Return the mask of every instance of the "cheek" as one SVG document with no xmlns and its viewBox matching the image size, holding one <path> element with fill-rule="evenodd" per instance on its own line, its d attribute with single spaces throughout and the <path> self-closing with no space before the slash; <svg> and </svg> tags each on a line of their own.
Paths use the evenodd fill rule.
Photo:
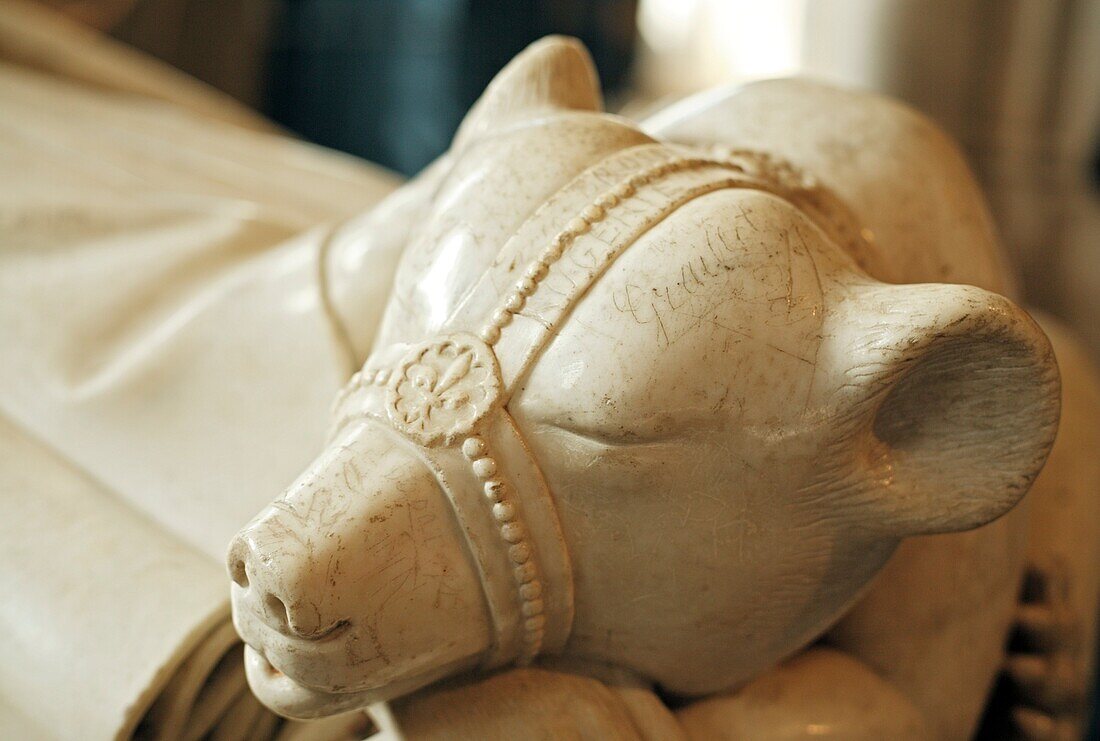
<svg viewBox="0 0 1100 741">
<path fill-rule="evenodd" d="M 449 501 L 419 461 L 414 466 L 398 468 L 401 475 L 379 477 L 385 484 L 363 491 L 354 516 L 335 525 L 329 540 L 335 544 L 328 585 L 340 612 L 350 617 L 352 627 L 339 658 L 349 681 L 363 686 L 376 685 L 483 652 L 490 642 L 489 623 L 480 580 Z"/>
<path fill-rule="evenodd" d="M 790 588 L 829 571 L 837 557 L 837 540 L 851 539 L 849 514 L 835 502 L 807 495 L 806 482 L 814 477 L 818 462 L 810 452 L 795 453 L 811 443 L 795 436 L 783 440 L 761 439 L 748 432 L 684 435 L 679 441 L 609 446 L 577 433 L 543 428 L 529 438 L 551 484 L 579 581 L 594 594 L 604 592 L 652 596 L 655 602 L 697 587 L 727 592 L 765 591 L 770 583 Z"/>
<path fill-rule="evenodd" d="M 342 539 L 345 546 L 338 558 L 341 579 L 336 583 L 344 588 L 342 597 L 356 605 L 356 611 L 367 624 L 383 624 L 391 619 L 401 619 L 401 606 L 420 605 L 429 611 L 457 609 L 468 610 L 480 601 L 480 587 L 464 540 L 447 501 L 436 490 L 425 493 L 410 491 L 377 495 L 352 529 Z"/>
</svg>

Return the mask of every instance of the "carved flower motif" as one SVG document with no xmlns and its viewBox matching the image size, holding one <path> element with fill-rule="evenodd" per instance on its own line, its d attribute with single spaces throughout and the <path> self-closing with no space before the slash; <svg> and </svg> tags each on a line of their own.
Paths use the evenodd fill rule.
<svg viewBox="0 0 1100 741">
<path fill-rule="evenodd" d="M 492 350 L 478 339 L 467 335 L 457 335 L 419 345 L 405 355 L 392 377 L 387 398 L 387 412 L 393 426 L 423 446 L 430 447 L 442 442 L 449 444 L 459 437 L 469 434 L 477 423 L 488 413 L 499 396 L 501 383 L 498 364 Z"/>
</svg>

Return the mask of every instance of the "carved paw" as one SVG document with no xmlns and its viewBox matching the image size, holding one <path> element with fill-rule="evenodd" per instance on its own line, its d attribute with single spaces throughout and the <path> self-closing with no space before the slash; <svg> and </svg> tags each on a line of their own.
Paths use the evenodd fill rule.
<svg viewBox="0 0 1100 741">
<path fill-rule="evenodd" d="M 1080 655 L 1081 618 L 1074 610 L 1069 599 L 1070 579 L 1060 563 L 1028 566 L 999 692 L 1008 710 L 1006 721 L 1008 728 L 1017 738 L 1043 740 L 1079 739 L 1086 715 L 1089 659 Z"/>
</svg>

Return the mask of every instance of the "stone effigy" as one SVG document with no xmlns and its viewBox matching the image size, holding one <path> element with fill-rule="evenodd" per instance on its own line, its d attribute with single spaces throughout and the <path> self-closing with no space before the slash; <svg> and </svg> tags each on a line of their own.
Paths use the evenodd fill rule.
<svg viewBox="0 0 1100 741">
<path fill-rule="evenodd" d="M 594 71 L 578 44 L 550 38 L 530 48 L 501 73 L 465 120 L 448 154 L 373 213 L 373 229 L 410 235 L 374 346 L 336 401 L 329 445 L 291 487 L 236 536 L 229 550 L 234 612 L 252 690 L 273 710 L 292 717 L 321 717 L 389 699 L 409 734 L 505 738 L 535 730 L 607 737 L 787 737 L 830 733 L 837 737 L 965 737 L 974 731 L 997 673 L 1006 666 L 1004 641 L 1020 619 L 1019 586 L 1028 555 L 1028 508 L 1018 506 L 1051 452 L 1060 415 L 1060 377 L 1048 336 L 1008 296 L 1014 289 L 977 189 L 955 148 L 928 121 L 891 101 L 798 80 L 762 83 L 672 108 L 642 127 L 602 112 Z M 1080 546 L 1058 573 L 1095 601 L 1096 584 Z M 1054 724 L 1053 714 L 1023 706 L 1018 723 Z M 1084 543 L 1098 523 L 1072 517 Z M 341 306 L 354 306 L 354 286 L 344 286 Z"/>
</svg>

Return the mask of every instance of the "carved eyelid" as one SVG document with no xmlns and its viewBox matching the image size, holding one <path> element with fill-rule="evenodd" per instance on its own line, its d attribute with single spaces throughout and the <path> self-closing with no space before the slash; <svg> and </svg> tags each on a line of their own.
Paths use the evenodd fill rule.
<svg viewBox="0 0 1100 741">
<path fill-rule="evenodd" d="M 647 434 L 624 430 L 618 433 L 596 427 L 588 427 L 578 424 L 574 421 L 564 422 L 558 423 L 544 423 L 541 427 L 550 434 L 561 434 L 590 445 L 596 445 L 610 449 L 644 448 L 657 445 L 680 444 L 683 439 L 683 432 L 679 427 L 670 425 L 664 431 Z"/>
</svg>

